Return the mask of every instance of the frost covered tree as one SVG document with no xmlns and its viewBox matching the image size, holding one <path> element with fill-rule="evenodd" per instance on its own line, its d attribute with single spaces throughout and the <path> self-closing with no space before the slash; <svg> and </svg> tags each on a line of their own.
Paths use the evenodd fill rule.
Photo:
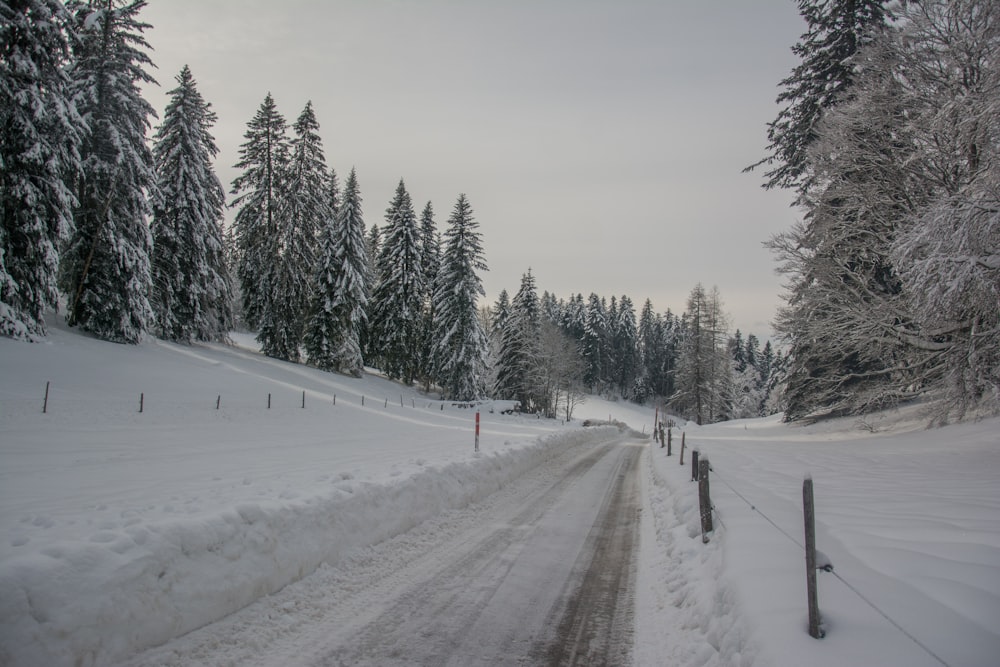
<svg viewBox="0 0 1000 667">
<path fill-rule="evenodd" d="M 199 92 L 189 68 L 185 65 L 176 79 L 179 85 L 170 92 L 171 98 L 153 140 L 153 154 L 159 194 L 153 200 L 151 230 L 153 239 L 152 272 L 153 289 L 151 298 L 158 335 L 167 339 L 180 341 L 225 339 L 233 323 L 231 304 L 231 283 L 224 255 L 223 232 L 221 224 L 226 196 L 211 164 L 218 151 L 210 131 L 217 117 Z"/>
<path fill-rule="evenodd" d="M 325 225 L 322 231 L 317 276 L 304 340 L 309 363 L 325 370 L 335 370 L 358 377 L 362 376 L 364 365 L 361 344 L 361 333 L 366 321 L 369 271 L 360 193 L 355 171 L 353 168 L 345 184 L 342 199 L 334 204 L 337 211 L 336 220 Z"/>
<path fill-rule="evenodd" d="M 372 294 L 370 318 L 371 322 L 371 347 L 382 370 L 392 379 L 399 379 L 409 386 L 417 378 L 419 370 L 419 353 L 422 341 L 425 288 L 423 272 L 420 230 L 410 196 L 402 179 L 385 214 L 386 223 L 382 230 L 384 236 L 377 264 L 379 277 Z"/>
<path fill-rule="evenodd" d="M 243 319 L 248 327 L 255 330 L 260 326 L 274 299 L 274 269 L 279 249 L 277 244 L 284 173 L 289 155 L 286 121 L 277 108 L 269 92 L 255 115 L 248 124 L 244 142 L 240 148 L 240 159 L 234 167 L 242 171 L 233 181 L 231 193 L 234 197 L 231 206 L 237 209 L 232 228 L 235 239 L 235 266 L 242 296 Z"/>
<path fill-rule="evenodd" d="M 68 36 L 74 29 L 71 17 L 61 2 L 54 0 L 1 0 L 0 5 L 0 335 L 28 340 L 45 334 L 44 311 L 57 303 L 58 248 L 73 230 L 73 210 L 76 200 L 65 179 L 76 177 L 80 160 L 78 149 L 86 128 L 70 96 L 68 75 L 63 67 L 71 56 Z"/>
<path fill-rule="evenodd" d="M 787 419 L 860 412 L 880 408 L 923 393 L 945 391 L 946 409 L 961 414 L 970 406 L 996 394 L 990 338 L 995 322 L 996 285 L 990 266 L 996 247 L 990 239 L 995 223 L 997 145 L 997 10 L 995 3 L 930 1 L 906 4 L 896 23 L 855 54 L 852 96 L 826 113 L 816 127 L 816 139 L 807 154 L 815 185 L 801 200 L 808 211 L 802 223 L 771 241 L 790 280 L 787 306 L 779 313 L 778 328 L 792 346 L 785 393 Z"/>
<path fill-rule="evenodd" d="M 788 380 L 786 419 L 796 419 L 823 409 L 830 414 L 876 407 L 894 395 L 891 386 L 900 383 L 894 369 L 900 368 L 897 346 L 884 334 L 886 324 L 900 314 L 887 305 L 899 291 L 899 282 L 887 252 L 895 225 L 896 209 L 907 204 L 907 196 L 884 198 L 877 206 L 872 196 L 879 188 L 874 183 L 891 183 L 899 192 L 902 158 L 892 146 L 900 141 L 892 130 L 901 108 L 882 103 L 894 99 L 889 79 L 878 90 L 858 83 L 862 52 L 888 30 L 890 15 L 882 1 L 829 0 L 825 1 L 801 0 L 798 6 L 810 29 L 792 50 L 802 61 L 782 83 L 785 88 L 777 102 L 787 104 L 768 129 L 770 155 L 759 163 L 771 166 L 765 187 L 794 188 L 806 213 L 801 223 L 768 241 L 788 279 L 787 306 L 780 311 L 776 328 L 791 346 L 794 365 Z M 853 110 L 876 102 L 881 117 L 860 119 Z M 867 157 L 858 160 L 858 149 Z"/>
<path fill-rule="evenodd" d="M 137 18 L 146 1 L 117 2 L 113 0 L 74 0 L 66 5 L 76 22 L 74 58 L 69 70 L 73 100 L 90 128 L 81 145 L 82 168 L 74 183 L 77 205 L 74 215 L 75 229 L 62 252 L 59 284 L 68 297 L 67 322 L 108 341 L 137 344 L 148 330 L 152 314 L 148 298 L 151 285 L 150 256 L 152 240 L 147 222 L 149 195 L 154 193 L 156 178 L 146 134 L 155 112 L 141 94 L 140 83 L 155 83 L 145 68 L 153 65 L 145 51 L 150 48 L 142 34 L 149 26 Z"/>
<path fill-rule="evenodd" d="M 446 397 L 453 400 L 475 400 L 485 396 L 485 382 L 487 341 L 478 314 L 477 301 L 484 293 L 479 272 L 487 270 L 483 252 L 481 235 L 466 196 L 461 194 L 448 220 L 448 228 L 444 234 L 441 264 L 435 292 L 435 342 L 434 346 L 435 376 Z"/>
<path fill-rule="evenodd" d="M 539 405 L 546 416 L 554 419 L 561 413 L 567 421 L 572 419 L 574 408 L 585 401 L 585 394 L 583 384 L 583 364 L 577 343 L 566 334 L 557 323 L 543 317 L 540 324 L 537 363 L 535 373 L 537 390 L 540 397 Z"/>
<path fill-rule="evenodd" d="M 891 244 L 901 224 L 922 194 L 912 186 L 912 143 L 899 121 L 905 110 L 898 81 L 886 71 L 881 53 L 869 60 L 858 60 L 860 82 L 855 85 L 852 99 L 829 111 L 817 127 L 818 136 L 808 154 L 816 184 L 802 199 L 807 216 L 789 231 L 776 236 L 768 243 L 782 263 L 779 270 L 788 277 L 787 305 L 780 309 L 775 328 L 788 341 L 793 357 L 786 394 L 786 419 L 853 413 L 891 405 L 904 395 L 911 364 L 901 339 L 894 333 L 899 323 L 909 319 L 899 297 L 902 286 L 890 255 Z"/>
<path fill-rule="evenodd" d="M 899 267 L 904 301 L 912 317 L 912 325 L 904 334 L 904 340 L 927 356 L 940 381 L 933 383 L 944 400 L 935 418 L 943 422 L 951 415 L 961 417 L 980 404 L 993 411 L 1000 410 L 1000 139 L 1000 7 L 994 2 L 972 0 L 926 1 L 905 6 L 904 23 L 892 44 L 898 66 L 893 73 L 902 83 L 911 134 L 918 150 L 915 162 L 923 191 L 932 191 L 926 206 L 916 211 L 896 236 L 891 256 Z M 934 380 L 936 376 L 925 373 L 924 380 Z"/>
<path fill-rule="evenodd" d="M 791 49 L 801 61 L 781 84 L 784 89 L 777 98 L 777 104 L 784 105 L 775 120 L 768 124 L 769 156 L 745 169 L 749 171 L 761 165 L 768 166 L 766 188 L 789 188 L 804 193 L 813 183 L 806 152 L 816 138 L 816 127 L 824 112 L 848 98 L 854 81 L 853 56 L 872 36 L 884 28 L 888 19 L 885 0 L 798 0 L 799 12 L 808 25 L 807 31 Z"/>
</svg>

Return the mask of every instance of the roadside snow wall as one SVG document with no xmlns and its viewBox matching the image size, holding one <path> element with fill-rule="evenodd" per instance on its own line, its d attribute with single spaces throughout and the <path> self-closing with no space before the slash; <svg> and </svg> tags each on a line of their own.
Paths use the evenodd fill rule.
<svg viewBox="0 0 1000 667">
<path fill-rule="evenodd" d="M 507 483 L 569 447 L 594 441 L 609 429 L 599 428 L 566 432 L 544 438 L 524 448 L 508 450 L 422 472 L 384 485 L 345 480 L 329 495 L 281 504 L 242 504 L 206 517 L 132 527 L 122 533 L 109 533 L 107 542 L 68 542 L 8 560 L 0 566 L 0 665 L 15 667 L 103 665 L 120 661 L 143 649 L 160 644 L 219 619 L 312 573 L 322 563 L 335 564 L 347 554 L 398 535 L 445 510 L 462 508 L 493 493 Z"/>
</svg>

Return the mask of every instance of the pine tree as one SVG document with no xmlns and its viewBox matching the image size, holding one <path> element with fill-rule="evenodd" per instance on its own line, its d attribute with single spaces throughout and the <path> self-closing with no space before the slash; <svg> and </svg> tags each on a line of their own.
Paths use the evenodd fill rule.
<svg viewBox="0 0 1000 667">
<path fill-rule="evenodd" d="M 555 295 L 545 290 L 540 299 L 540 307 L 543 319 L 555 324 L 562 322 L 562 310 L 561 303 Z"/>
<path fill-rule="evenodd" d="M 285 168 L 289 158 L 289 146 L 286 134 L 286 121 L 277 109 L 272 96 L 269 92 L 254 117 L 248 124 L 244 142 L 240 149 L 240 161 L 234 166 L 243 172 L 233 181 L 231 194 L 236 195 L 231 206 L 238 209 L 233 224 L 236 271 L 242 295 L 243 320 L 252 329 L 260 328 L 275 296 L 273 274 L 279 251 L 277 243 L 279 226 L 280 202 Z"/>
<path fill-rule="evenodd" d="M 74 214 L 75 230 L 64 249 L 60 266 L 60 287 L 69 295 L 67 322 L 107 340 L 126 343 L 138 343 L 147 331 L 152 315 L 148 297 L 151 288 L 150 255 L 152 241 L 146 218 L 150 211 L 148 193 L 154 193 L 156 180 L 151 152 L 145 138 L 155 111 L 142 97 L 138 84 L 155 82 L 145 69 L 152 64 L 145 50 L 150 48 L 141 33 L 150 26 L 139 21 L 138 14 L 146 4 L 144 0 L 121 3 L 110 0 L 74 0 L 66 5 L 75 17 L 78 38 L 70 72 L 72 93 L 80 114 L 89 120 L 90 131 L 81 145 L 82 170 L 75 183 L 78 205 Z"/>
<path fill-rule="evenodd" d="M 327 179 L 329 195 L 328 196 L 328 203 L 332 217 L 335 221 L 338 218 L 340 207 L 341 198 L 339 180 L 335 169 L 331 167 Z"/>
<path fill-rule="evenodd" d="M 154 137 L 153 154 L 157 174 L 158 196 L 154 201 L 151 228 L 153 239 L 152 271 L 153 285 L 152 301 L 158 334 L 164 338 L 181 341 L 224 339 L 233 323 L 231 304 L 231 283 L 224 255 L 223 233 L 221 223 L 225 202 L 224 190 L 211 164 L 218 151 L 209 130 L 216 120 L 215 114 L 199 93 L 189 68 L 185 65 L 177 77 L 178 87 L 173 90 L 163 120 Z"/>
<path fill-rule="evenodd" d="M 485 396 L 485 365 L 487 342 L 478 316 L 477 299 L 485 293 L 478 272 L 488 270 L 483 255 L 481 236 L 466 196 L 461 194 L 448 221 L 449 226 L 444 235 L 444 246 L 439 276 L 435 292 L 435 375 L 446 397 L 453 400 L 474 400 Z"/>
<path fill-rule="evenodd" d="M 750 170 L 761 165 L 768 165 L 766 188 L 792 188 L 803 194 L 812 186 L 813 178 L 808 166 L 807 150 L 816 139 L 816 128 L 825 111 L 848 99 L 855 75 L 851 58 L 864 44 L 885 27 L 889 17 L 884 0 L 798 0 L 799 12 L 808 24 L 808 29 L 791 51 L 802 60 L 781 83 L 784 89 L 777 98 L 777 104 L 786 104 L 775 120 L 768 124 L 769 156 L 746 169 Z"/>
<path fill-rule="evenodd" d="M 509 315 L 500 325 L 500 344 L 497 361 L 497 370 L 494 393 L 498 398 L 519 401 L 523 410 L 529 412 L 548 411 L 548 398 L 540 385 L 539 376 L 541 333 L 541 315 L 534 277 L 530 270 L 522 276 L 521 286 L 511 302 Z"/>
<path fill-rule="evenodd" d="M 86 127 L 70 98 L 69 79 L 62 65 L 71 57 L 67 36 L 72 30 L 72 19 L 63 5 L 55 0 L 5 0 L 0 3 L 0 175 L 0 335 L 29 340 L 45 334 L 44 311 L 57 303 L 58 246 L 71 235 L 75 198 L 63 179 L 76 176 L 80 166 L 79 146 Z"/>
<path fill-rule="evenodd" d="M 316 269 L 316 258 L 319 230 L 333 218 L 329 198 L 329 178 L 315 114 L 309 101 L 293 126 L 293 136 L 290 143 L 290 156 L 285 171 L 279 204 L 278 227 L 278 251 L 274 260 L 274 296 L 261 330 L 263 351 L 270 356 L 291 361 L 298 361 Z"/>
<path fill-rule="evenodd" d="M 366 249 L 368 256 L 369 266 L 373 267 L 373 270 L 377 270 L 377 261 L 381 250 L 382 240 L 382 234 L 380 229 L 377 224 L 373 224 L 366 234 Z M 376 274 L 372 276 L 376 280 L 380 277 Z"/>
<path fill-rule="evenodd" d="M 421 254 L 421 269 L 424 280 L 420 349 L 417 374 L 424 384 L 425 391 L 429 391 L 433 375 L 433 353 L 434 293 L 441 259 L 440 240 L 436 226 L 432 204 L 429 200 L 421 213 L 420 224 Z"/>
<path fill-rule="evenodd" d="M 746 356 L 746 348 L 742 333 L 738 328 L 729 342 L 729 350 L 733 363 L 735 372 L 739 373 L 745 370 L 748 364 Z"/>
<path fill-rule="evenodd" d="M 321 236 L 318 270 L 304 342 L 310 364 L 325 370 L 334 370 L 360 377 L 364 366 L 360 338 L 366 319 L 369 271 L 361 206 L 361 197 L 355 172 L 353 168 L 344 186 L 343 199 L 333 207 L 337 209 L 337 219 L 324 226 Z"/>
<path fill-rule="evenodd" d="M 378 262 L 379 279 L 373 292 L 371 310 L 371 326 L 372 346 L 382 369 L 391 379 L 400 379 L 407 385 L 412 384 L 419 371 L 419 351 L 421 347 L 425 289 L 422 262 L 422 247 L 420 232 L 411 199 L 401 178 L 385 216 L 384 236 Z"/>
<path fill-rule="evenodd" d="M 593 293 L 589 297 L 583 334 L 581 350 L 585 367 L 583 378 L 584 383 L 591 392 L 601 392 L 604 375 L 603 371 L 605 367 L 605 342 L 608 336 L 608 322 L 605 308 L 597 294 Z"/>
<path fill-rule="evenodd" d="M 613 342 L 615 363 L 614 368 L 615 380 L 622 398 L 634 397 L 636 380 L 639 374 L 640 361 L 638 356 L 639 344 L 636 318 L 633 303 L 627 295 L 623 295 L 619 301 L 614 329 L 614 338 Z"/>
<path fill-rule="evenodd" d="M 577 294 L 572 296 L 564 311 L 560 324 L 564 332 L 572 339 L 582 343 L 584 337 L 587 314 L 587 307 L 584 303 L 582 294 Z"/>
</svg>

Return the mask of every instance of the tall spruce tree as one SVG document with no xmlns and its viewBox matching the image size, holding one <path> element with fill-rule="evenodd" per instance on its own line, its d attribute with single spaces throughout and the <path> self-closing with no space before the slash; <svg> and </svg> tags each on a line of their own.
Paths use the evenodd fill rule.
<svg viewBox="0 0 1000 667">
<path fill-rule="evenodd" d="M 485 379 L 487 342 L 478 315 L 477 300 L 484 292 L 479 272 L 487 270 L 478 226 L 466 196 L 461 194 L 448 221 L 449 226 L 444 235 L 444 245 L 440 270 L 435 293 L 435 374 L 445 396 L 453 400 L 474 400 L 485 396 Z"/>
<path fill-rule="evenodd" d="M 140 83 L 156 83 L 144 68 L 153 66 L 145 50 L 150 48 L 141 33 L 150 26 L 137 19 L 146 2 L 142 0 L 122 3 L 114 0 L 73 0 L 66 5 L 75 17 L 77 38 L 73 62 L 70 69 L 72 95 L 81 114 L 88 120 L 90 129 L 81 146 L 82 170 L 74 182 L 78 204 L 74 214 L 75 230 L 64 249 L 60 266 L 60 286 L 68 295 L 67 322 L 108 341 L 138 343 L 149 328 L 152 312 L 148 299 L 151 284 L 150 255 L 152 240 L 146 218 L 150 212 L 149 194 L 154 193 L 156 178 L 146 134 L 155 112 L 141 94 Z"/>
<path fill-rule="evenodd" d="M 243 320 L 250 329 L 258 329 L 258 339 L 262 344 L 272 336 L 262 330 L 273 320 L 270 315 L 277 292 L 276 268 L 280 249 L 278 244 L 281 215 L 284 211 L 281 204 L 286 167 L 289 159 L 289 147 L 286 121 L 277 108 L 269 92 L 254 117 L 248 124 L 244 142 L 240 149 L 240 159 L 234 167 L 243 171 L 233 180 L 231 194 L 235 196 L 231 204 L 237 211 L 233 224 L 236 271 L 242 297 Z"/>
<path fill-rule="evenodd" d="M 548 398 L 542 390 L 539 380 L 541 333 L 541 312 L 534 277 L 530 270 L 522 276 L 521 286 L 511 302 L 509 317 L 502 323 L 500 333 L 500 345 L 497 362 L 497 375 L 493 393 L 499 398 L 518 400 L 522 410 L 530 412 L 548 409 Z"/>
<path fill-rule="evenodd" d="M 825 111 L 848 99 L 855 74 L 851 60 L 855 53 L 878 32 L 884 28 L 888 19 L 885 0 L 798 0 L 799 12 L 808 25 L 807 31 L 791 49 L 801 61 L 781 84 L 784 88 L 776 100 L 784 106 L 775 120 L 768 124 L 769 155 L 745 170 L 751 170 L 760 165 L 768 165 L 766 188 L 790 188 L 802 193 L 809 189 L 813 181 L 808 164 L 807 150 L 816 139 L 816 128 Z"/>
<path fill-rule="evenodd" d="M 309 363 L 325 370 L 335 370 L 358 377 L 362 375 L 364 366 L 360 338 L 366 319 L 369 271 L 361 206 L 361 196 L 355 172 L 353 168 L 345 184 L 342 199 L 332 205 L 337 211 L 336 220 L 325 225 L 322 231 L 317 276 L 304 341 Z"/>
<path fill-rule="evenodd" d="M 623 295 L 619 301 L 614 329 L 614 338 L 613 343 L 615 364 L 613 369 L 616 383 L 622 398 L 630 398 L 634 396 L 636 380 L 639 374 L 640 362 L 638 353 L 639 344 L 636 317 L 632 301 L 627 295 Z"/>
<path fill-rule="evenodd" d="M 231 304 L 232 286 L 224 255 L 222 221 L 225 199 L 223 187 L 215 173 L 212 162 L 218 151 L 210 130 L 217 117 L 198 91 L 190 70 L 186 64 L 176 78 L 178 86 L 170 92 L 171 98 L 154 138 L 153 153 L 157 176 L 158 196 L 154 199 L 151 231 L 153 238 L 152 273 L 153 285 L 152 300 L 157 332 L 161 337 L 179 341 L 224 339 L 233 323 Z"/>
<path fill-rule="evenodd" d="M 608 326 L 606 309 L 597 293 L 592 293 L 589 298 L 584 321 L 581 352 L 584 359 L 584 368 L 583 381 L 589 390 L 596 392 L 603 390 L 603 386 L 606 350 L 606 341 L 608 337 Z"/>
<path fill-rule="evenodd" d="M 419 353 L 422 341 L 425 288 L 422 261 L 422 246 L 418 224 L 410 196 L 401 178 L 385 216 L 384 236 L 378 262 L 379 279 L 372 294 L 371 313 L 372 349 L 376 351 L 377 360 L 383 371 L 392 379 L 399 379 L 409 385 L 417 378 L 419 367 Z"/>
<path fill-rule="evenodd" d="M 421 214 L 420 221 L 421 256 L 421 268 L 424 280 L 420 349 L 418 364 L 418 376 L 424 384 L 425 390 L 429 391 L 433 375 L 433 350 L 434 292 L 441 259 L 440 240 L 436 225 L 432 203 L 428 201 Z"/>
<path fill-rule="evenodd" d="M 58 246 L 68 238 L 73 227 L 73 208 L 76 201 L 64 178 L 76 176 L 80 165 L 79 146 L 86 128 L 70 97 L 69 78 L 63 66 L 70 58 L 69 34 L 73 31 L 72 18 L 60 1 L 54 0 L 0 1 L 0 335 L 28 339 L 45 334 L 44 311 L 57 303 Z"/>
<path fill-rule="evenodd" d="M 332 219 L 329 192 L 329 176 L 312 102 L 308 102 L 292 127 L 289 161 L 286 167 L 279 205 L 278 226 L 278 251 L 274 259 L 275 295 L 260 332 L 266 335 L 261 348 L 270 356 L 298 362 L 316 271 L 317 248 L 320 229 Z"/>
</svg>

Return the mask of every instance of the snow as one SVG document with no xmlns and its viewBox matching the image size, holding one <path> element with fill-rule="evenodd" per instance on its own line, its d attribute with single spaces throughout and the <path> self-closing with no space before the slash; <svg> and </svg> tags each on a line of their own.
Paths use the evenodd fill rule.
<svg viewBox="0 0 1000 667">
<path fill-rule="evenodd" d="M 708 545 L 701 549 L 696 484 L 691 483 L 690 465 L 679 467 L 677 439 L 673 458 L 657 447 L 652 452 L 651 494 L 659 540 L 682 560 L 681 568 L 696 569 L 677 584 L 677 574 L 652 573 L 655 605 L 689 607 L 712 652 L 702 661 L 675 664 L 831 665 L 847 664 L 996 666 L 1000 647 L 1000 420 L 992 419 L 928 431 L 915 407 L 862 424 L 851 418 L 806 427 L 782 424 L 777 417 L 701 427 L 686 425 L 686 442 L 712 461 L 711 490 L 717 523 Z M 815 486 L 817 547 L 834 572 L 819 571 L 819 605 L 827 635 L 821 642 L 808 637 L 803 544 L 802 481 L 811 475 Z M 731 624 L 719 623 L 736 608 L 740 612 Z M 647 617 L 676 615 L 654 609 Z M 672 570 L 674 558 L 662 564 L 662 570 Z"/>
<path fill-rule="evenodd" d="M 433 541 L 436 522 L 482 500 L 551 458 L 600 436 L 579 424 L 585 418 L 620 420 L 648 433 L 654 411 L 592 398 L 578 408 L 574 424 L 500 413 L 504 405 L 481 405 L 480 455 L 474 453 L 474 410 L 439 401 L 371 374 L 355 379 L 260 357 L 250 336 L 235 336 L 237 345 L 175 345 L 152 340 L 133 347 L 98 341 L 54 324 L 43 343 L 0 342 L 0 665 L 110 664 L 231 614 L 296 582 L 332 575 L 337 565 L 381 545 L 393 557 L 391 544 L 417 529 Z M 982 420 L 929 431 L 914 412 L 900 411 L 859 423 L 845 419 L 807 427 L 784 425 L 777 418 L 683 427 L 687 448 L 696 447 L 712 461 L 716 530 L 702 543 L 696 488 L 679 462 L 680 431 L 674 430 L 674 456 L 651 442 L 643 462 L 644 514 L 636 600 L 635 664 L 642 665 L 996 665 L 1000 642 L 1000 420 Z M 818 546 L 836 569 L 818 573 L 826 639 L 807 636 L 800 486 L 807 472 L 815 479 Z M 47 413 L 41 414 L 46 382 L 50 382 Z M 200 664 L 223 664 L 222 653 Z"/>
</svg>

